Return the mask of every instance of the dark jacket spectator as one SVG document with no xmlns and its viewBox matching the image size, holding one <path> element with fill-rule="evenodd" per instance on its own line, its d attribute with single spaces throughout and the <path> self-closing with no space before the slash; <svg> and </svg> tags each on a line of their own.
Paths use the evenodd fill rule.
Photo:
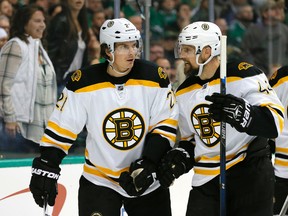
<svg viewBox="0 0 288 216">
<path fill-rule="evenodd" d="M 58 14 L 52 19 L 48 28 L 48 34 L 47 38 L 48 44 L 48 53 L 53 63 L 57 77 L 57 83 L 60 91 L 62 91 L 62 85 L 64 88 L 65 80 L 69 75 L 72 72 L 87 64 L 88 60 L 87 46 L 88 38 L 88 25 L 87 21 L 86 8 L 83 0 L 82 1 L 83 5 L 81 7 L 74 4 L 67 0 L 62 0 L 62 11 Z"/>
</svg>

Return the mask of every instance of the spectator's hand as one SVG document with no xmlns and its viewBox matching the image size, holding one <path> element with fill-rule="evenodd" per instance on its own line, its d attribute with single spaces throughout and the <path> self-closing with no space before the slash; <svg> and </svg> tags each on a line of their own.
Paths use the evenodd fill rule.
<svg viewBox="0 0 288 216">
<path fill-rule="evenodd" d="M 157 178 L 162 186 L 167 188 L 168 187 L 173 183 L 175 179 L 179 178 L 182 174 L 189 172 L 193 167 L 194 163 L 194 158 L 191 158 L 189 154 L 182 148 L 177 148 L 170 150 L 161 160 L 160 165 L 157 172 Z"/>
<path fill-rule="evenodd" d="M 18 122 L 5 122 L 5 130 L 6 134 L 7 134 L 12 137 L 15 137 L 17 133 L 20 133 L 20 128 L 17 123 Z"/>
<path fill-rule="evenodd" d="M 32 169 L 32 175 L 29 187 L 35 201 L 40 207 L 43 207 L 44 203 L 44 198 L 47 198 L 48 203 L 50 206 L 54 206 L 56 197 L 58 193 L 57 181 L 60 176 L 60 171 L 61 169 L 59 167 L 55 168 L 49 167 L 46 163 L 45 161 L 38 157 L 33 160 Z"/>
<path fill-rule="evenodd" d="M 248 102 L 241 98 L 236 97 L 230 94 L 225 95 L 217 93 L 214 93 L 210 96 L 206 96 L 205 99 L 212 102 L 209 107 L 209 112 L 214 120 L 219 122 L 221 121 L 229 123 L 232 127 L 234 127 L 240 132 L 247 132 L 251 123 L 253 120 L 253 108 Z"/>
<path fill-rule="evenodd" d="M 138 159 L 130 165 L 130 167 L 129 172 L 125 172 L 121 173 L 121 175 L 119 179 L 120 186 L 131 196 L 139 196 L 144 193 L 155 180 L 156 176 L 156 166 L 150 161 L 146 159 Z"/>
</svg>

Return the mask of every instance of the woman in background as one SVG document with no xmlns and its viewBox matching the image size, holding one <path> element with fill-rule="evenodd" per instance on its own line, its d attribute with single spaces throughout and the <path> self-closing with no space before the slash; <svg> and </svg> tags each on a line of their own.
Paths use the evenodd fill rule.
<svg viewBox="0 0 288 216">
<path fill-rule="evenodd" d="M 84 0 L 61 0 L 62 6 L 62 11 L 54 17 L 52 19 L 48 27 L 48 32 L 47 36 L 48 44 L 48 53 L 51 59 L 55 69 L 57 77 L 58 92 L 59 96 L 65 85 L 67 78 L 69 78 L 70 73 L 86 65 L 88 61 L 87 43 L 88 41 L 88 31 L 87 14 Z"/>
<path fill-rule="evenodd" d="M 13 19 L 10 33 L 11 39 L 1 48 L 0 61 L 0 115 L 4 134 L 0 138 L 1 148 L 16 151 L 29 151 L 39 148 L 35 143 L 39 143 L 40 139 L 44 132 L 48 120 L 57 100 L 57 96 L 56 75 L 51 61 L 42 45 L 41 41 L 46 28 L 44 12 L 41 7 L 34 5 L 20 7 Z"/>
</svg>

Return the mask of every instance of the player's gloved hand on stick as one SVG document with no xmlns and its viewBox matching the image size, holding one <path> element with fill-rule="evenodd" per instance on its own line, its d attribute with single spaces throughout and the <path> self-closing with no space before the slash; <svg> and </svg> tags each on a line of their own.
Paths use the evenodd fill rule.
<svg viewBox="0 0 288 216">
<path fill-rule="evenodd" d="M 154 163 L 147 159 L 139 159 L 131 163 L 130 167 L 129 172 L 125 172 L 121 173 L 119 180 L 119 183 L 122 188 L 131 196 L 139 196 L 144 193 L 155 180 L 156 178 L 156 167 Z"/>
<path fill-rule="evenodd" d="M 189 172 L 193 167 L 194 163 L 194 158 L 191 158 L 188 152 L 187 152 L 182 148 L 175 148 L 169 151 L 168 151 L 166 155 L 162 158 L 159 166 L 157 172 L 157 178 L 162 186 L 164 187 L 168 187 L 173 183 L 175 179 L 179 178 L 182 174 Z"/>
<path fill-rule="evenodd" d="M 43 207 L 44 203 L 44 198 L 47 198 L 48 203 L 50 206 L 54 206 L 56 197 L 58 193 L 57 182 L 60 176 L 60 170 L 62 170 L 58 167 L 54 168 L 50 167 L 47 165 L 47 161 L 42 160 L 39 156 L 33 160 L 32 167 L 32 176 L 31 178 L 29 187 L 35 201 L 40 207 Z"/>
<path fill-rule="evenodd" d="M 221 121 L 229 123 L 230 125 L 234 127 L 240 132 L 247 132 L 251 123 L 253 120 L 253 107 L 245 100 L 241 98 L 236 97 L 230 94 L 225 95 L 225 94 L 214 93 L 210 96 L 206 96 L 205 99 L 213 103 L 209 105 L 209 112 L 212 116 L 212 118 L 216 121 Z"/>
</svg>

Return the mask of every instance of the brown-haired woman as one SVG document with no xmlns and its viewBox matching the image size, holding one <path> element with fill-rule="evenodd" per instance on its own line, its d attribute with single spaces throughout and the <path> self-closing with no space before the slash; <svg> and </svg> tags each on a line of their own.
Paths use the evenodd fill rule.
<svg viewBox="0 0 288 216">
<path fill-rule="evenodd" d="M 10 33 L 10 40 L 1 48 L 0 65 L 0 116 L 4 130 L 4 134 L 0 136 L 1 144 L 6 145 L 1 147 L 16 151 L 22 151 L 34 149 L 38 149 L 38 145 L 34 144 L 39 142 L 46 126 L 47 122 L 56 102 L 57 96 L 56 75 L 51 61 L 42 45 L 41 41 L 46 28 L 44 12 L 42 8 L 34 5 L 20 7 L 12 21 Z"/>
</svg>

